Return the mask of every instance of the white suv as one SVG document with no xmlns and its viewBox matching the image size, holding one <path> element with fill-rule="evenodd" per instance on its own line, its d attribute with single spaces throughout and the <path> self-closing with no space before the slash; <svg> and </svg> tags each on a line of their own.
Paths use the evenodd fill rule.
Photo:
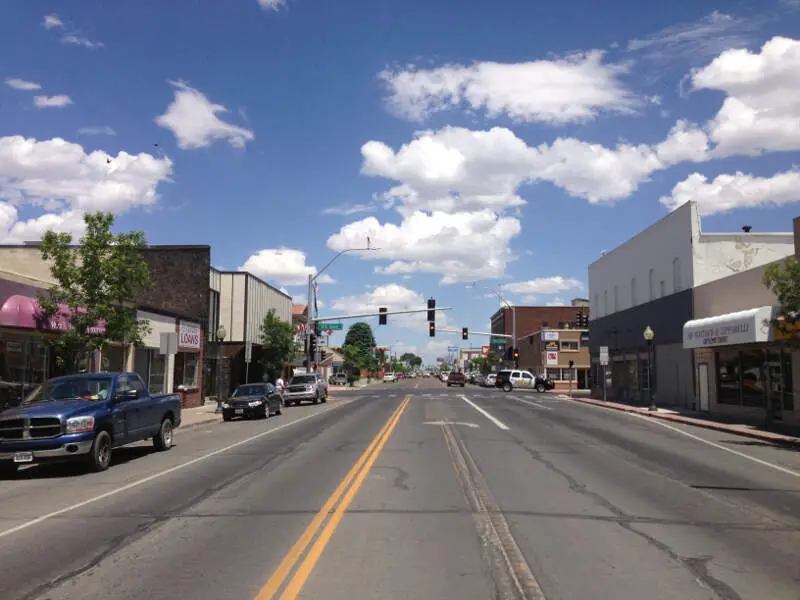
<svg viewBox="0 0 800 600">
<path fill-rule="evenodd" d="M 397 377 L 395 373 L 391 372 L 387 373 L 385 373 L 383 377 L 383 381 L 384 383 L 391 382 L 397 382 Z"/>
</svg>

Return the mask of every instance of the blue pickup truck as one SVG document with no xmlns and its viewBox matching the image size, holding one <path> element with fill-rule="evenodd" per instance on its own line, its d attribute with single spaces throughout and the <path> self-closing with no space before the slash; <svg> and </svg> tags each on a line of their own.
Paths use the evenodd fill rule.
<svg viewBox="0 0 800 600">
<path fill-rule="evenodd" d="M 179 395 L 151 395 L 137 373 L 100 372 L 65 376 L 51 379 L 31 392 L 18 407 L 0 412 L 0 477 L 13 476 L 20 465 L 35 463 L 82 460 L 94 471 L 104 471 L 110 466 L 112 450 L 120 446 L 150 438 L 157 450 L 166 451 L 173 445 L 173 430 L 181 424 L 181 405 Z"/>
</svg>

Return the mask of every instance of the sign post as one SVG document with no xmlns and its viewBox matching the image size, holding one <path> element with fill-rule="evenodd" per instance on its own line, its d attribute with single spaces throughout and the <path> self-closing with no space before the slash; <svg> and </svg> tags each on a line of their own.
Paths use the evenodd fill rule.
<svg viewBox="0 0 800 600">
<path fill-rule="evenodd" d="M 602 369 L 603 385 L 603 400 L 606 401 L 607 399 L 607 377 L 606 368 L 609 361 L 608 346 L 600 346 L 600 354 L 599 356 Z"/>
<path fill-rule="evenodd" d="M 245 347 L 245 352 L 246 372 L 245 383 L 249 383 L 249 367 L 251 362 L 252 356 L 252 342 L 246 342 Z"/>
</svg>

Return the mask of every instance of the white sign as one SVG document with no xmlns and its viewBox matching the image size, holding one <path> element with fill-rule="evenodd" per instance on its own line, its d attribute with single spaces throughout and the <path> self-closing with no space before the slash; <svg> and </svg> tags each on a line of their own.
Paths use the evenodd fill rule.
<svg viewBox="0 0 800 600">
<path fill-rule="evenodd" d="M 178 342 L 178 347 L 182 350 L 195 350 L 199 351 L 201 346 L 201 330 L 200 325 L 185 321 L 179 321 Z"/>
<path fill-rule="evenodd" d="M 601 346 L 599 354 L 600 364 L 604 366 L 608 365 L 609 359 L 608 346 Z"/>
<path fill-rule="evenodd" d="M 683 326 L 683 347 L 688 349 L 765 342 L 769 341 L 772 337 L 772 328 L 770 322 L 773 316 L 773 311 L 772 307 L 767 306 L 718 316 L 690 321 Z"/>
<path fill-rule="evenodd" d="M 546 330 L 542 331 L 541 338 L 544 341 L 559 341 L 559 331 L 550 331 Z"/>
<path fill-rule="evenodd" d="M 251 342 L 247 342 L 245 346 L 245 361 L 246 363 L 250 363 L 252 358 L 252 344 Z"/>
<path fill-rule="evenodd" d="M 160 354 L 169 355 L 173 355 L 177 353 L 178 339 L 178 335 L 174 332 L 162 332 L 160 335 Z"/>
<path fill-rule="evenodd" d="M 558 364 L 558 352 L 546 352 L 546 364 L 549 366 L 557 366 Z"/>
</svg>

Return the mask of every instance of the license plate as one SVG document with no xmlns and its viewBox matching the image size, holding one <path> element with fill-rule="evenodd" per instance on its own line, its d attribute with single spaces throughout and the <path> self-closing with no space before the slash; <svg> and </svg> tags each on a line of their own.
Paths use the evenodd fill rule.
<svg viewBox="0 0 800 600">
<path fill-rule="evenodd" d="M 244 413 L 244 409 L 235 409 L 235 414 L 238 415 L 242 415 Z"/>
<path fill-rule="evenodd" d="M 17 452 L 14 456 L 14 463 L 29 463 L 33 462 L 33 452 Z"/>
</svg>

